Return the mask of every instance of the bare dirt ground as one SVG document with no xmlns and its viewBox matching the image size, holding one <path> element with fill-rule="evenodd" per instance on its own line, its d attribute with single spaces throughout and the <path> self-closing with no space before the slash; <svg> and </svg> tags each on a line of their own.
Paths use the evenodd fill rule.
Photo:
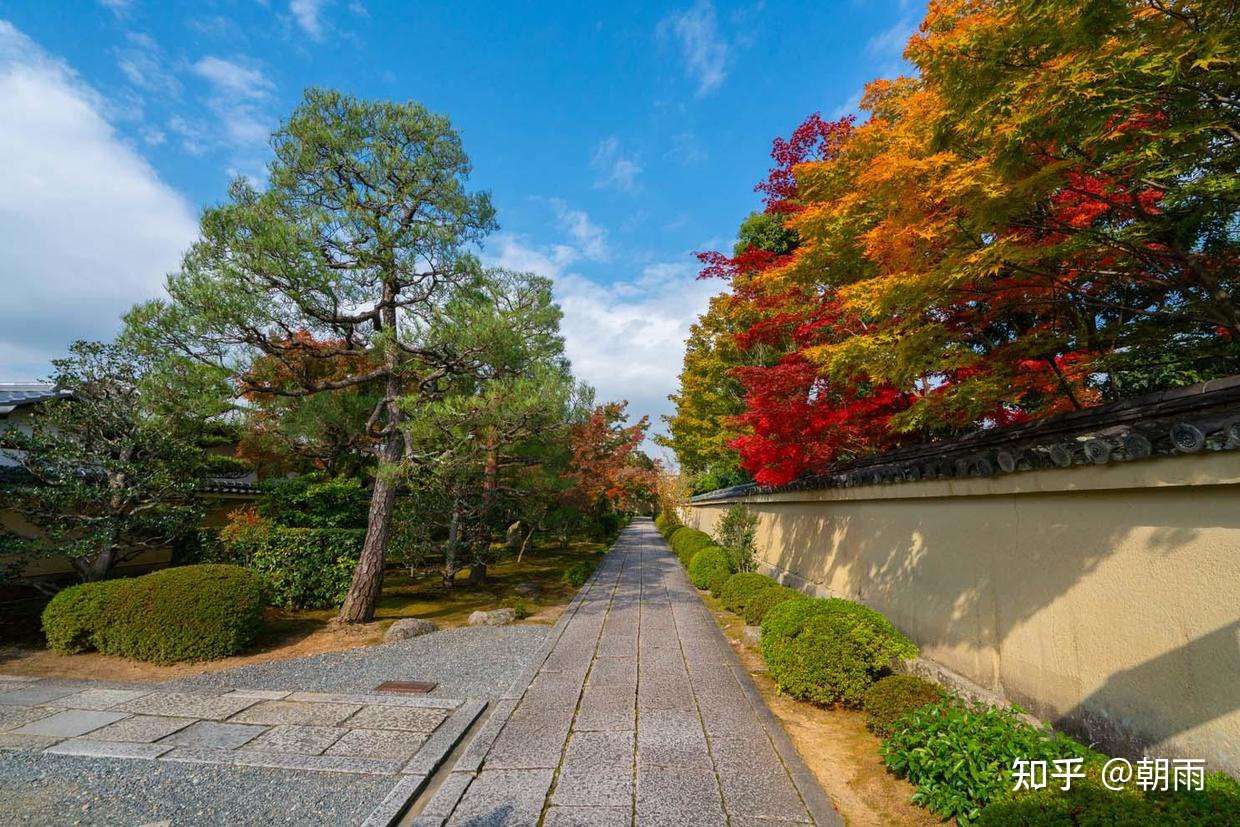
<svg viewBox="0 0 1240 827">
<path fill-rule="evenodd" d="M 826 709 L 781 695 L 766 672 L 761 655 L 741 643 L 743 620 L 721 608 L 717 601 L 704 593 L 705 600 L 771 709 L 780 721 L 806 764 L 849 825 L 936 825 L 942 822 L 928 811 L 909 803 L 915 787 L 887 772 L 878 753 L 879 739 L 866 729 L 864 713 L 840 708 Z"/>
</svg>

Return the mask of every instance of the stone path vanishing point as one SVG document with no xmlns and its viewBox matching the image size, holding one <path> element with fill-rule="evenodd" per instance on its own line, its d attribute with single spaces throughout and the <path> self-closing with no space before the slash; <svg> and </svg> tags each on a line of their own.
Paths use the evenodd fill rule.
<svg viewBox="0 0 1240 827">
<path fill-rule="evenodd" d="M 799 757 L 680 566 L 649 520 L 639 520 L 628 528 L 566 611 L 541 653 L 496 708 L 418 815 L 404 821 L 423 827 L 430 825 L 547 825 L 720 825 L 843 824 Z"/>
</svg>

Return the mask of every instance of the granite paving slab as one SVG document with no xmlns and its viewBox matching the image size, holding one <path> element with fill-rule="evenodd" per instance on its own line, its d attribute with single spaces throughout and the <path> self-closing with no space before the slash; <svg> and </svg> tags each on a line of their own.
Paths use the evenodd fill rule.
<svg viewBox="0 0 1240 827">
<path fill-rule="evenodd" d="M 59 708 L 92 710 L 107 710 L 150 694 L 149 690 L 134 690 L 99 688 L 93 688 L 62 697 L 47 704 Z"/>
<path fill-rule="evenodd" d="M 117 741 L 122 742 L 148 743 L 160 740 L 191 725 L 193 719 L 159 716 L 135 715 L 115 722 L 82 736 L 89 740 Z"/>
<path fill-rule="evenodd" d="M 556 625 L 544 660 L 515 683 L 453 767 L 450 786 L 440 788 L 417 817 L 408 822 L 416 826 L 528 824 L 562 825 L 635 825 L 843 824 L 738 662 L 730 646 L 674 556 L 648 519 L 630 524 Z"/>
<path fill-rule="evenodd" d="M 150 693 L 141 698 L 120 704 L 114 709 L 142 714 L 215 720 L 224 720 L 261 701 L 257 698 L 230 694 L 184 692 L 159 692 Z"/>
<path fill-rule="evenodd" d="M 324 752 L 328 755 L 365 756 L 406 760 L 412 757 L 427 739 L 427 734 L 395 730 L 363 729 L 350 729 Z"/>
<path fill-rule="evenodd" d="M 194 722 L 184 729 L 163 739 L 162 743 L 178 747 L 229 750 L 239 748 L 267 730 L 267 726 L 209 721 Z"/>
<path fill-rule="evenodd" d="M 276 725 L 243 746 L 240 751 L 258 751 L 315 755 L 320 754 L 346 734 L 349 730 L 337 727 L 308 725 Z"/>
<path fill-rule="evenodd" d="M 126 713 L 86 710 L 65 710 L 12 730 L 12 734 L 65 738 L 80 736 L 130 716 Z"/>
<path fill-rule="evenodd" d="M 300 702 L 287 700 L 265 700 L 256 702 L 228 718 L 229 722 L 274 725 L 306 725 L 329 726 L 339 724 L 357 712 L 363 707 L 353 704 Z"/>
<path fill-rule="evenodd" d="M 446 720 L 449 714 L 446 710 L 410 707 L 376 706 L 363 706 L 343 723 L 344 726 L 366 729 L 383 729 L 400 730 L 430 734 Z"/>
</svg>

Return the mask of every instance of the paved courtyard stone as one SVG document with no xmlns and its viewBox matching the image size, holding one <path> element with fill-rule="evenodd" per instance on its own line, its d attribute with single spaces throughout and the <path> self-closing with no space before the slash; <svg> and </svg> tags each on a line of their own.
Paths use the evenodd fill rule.
<svg viewBox="0 0 1240 827">
<path fill-rule="evenodd" d="M 119 705 L 113 709 L 141 714 L 219 720 L 223 720 L 259 702 L 257 698 L 231 694 L 164 692 L 153 692 L 142 697 Z"/>
<path fill-rule="evenodd" d="M 186 728 L 193 723 L 191 719 L 172 717 L 136 715 L 108 725 L 82 736 L 90 740 L 96 740 L 126 742 L 153 742 Z"/>
<path fill-rule="evenodd" d="M 710 613 L 667 546 L 647 519 L 629 525 L 556 626 L 541 666 L 507 694 L 454 767 L 452 795 L 437 794 L 415 825 L 472 825 L 537 824 L 551 826 L 674 825 L 842 824 L 769 711 L 754 705 L 763 703 Z"/>
<path fill-rule="evenodd" d="M 75 685 L 67 685 L 52 683 L 41 683 L 34 685 L 20 685 L 16 688 L 0 693 L 0 705 L 37 706 L 51 703 L 58 699 L 73 695 L 80 691 L 80 687 Z"/>
<path fill-rule="evenodd" d="M 192 724 L 186 728 L 172 735 L 162 739 L 161 743 L 179 747 L 229 750 L 239 748 L 267 730 L 267 726 L 209 721 L 201 721 Z"/>
<path fill-rule="evenodd" d="M 316 703 L 280 700 L 276 701 L 261 701 L 230 717 L 230 721 L 240 723 L 278 725 L 306 725 L 329 726 L 336 725 L 353 715 L 361 709 L 361 705 L 329 703 Z"/>
<path fill-rule="evenodd" d="M 366 756 L 381 758 L 407 759 L 413 756 L 427 739 L 426 734 L 396 730 L 361 729 L 350 729 L 324 752 L 328 755 Z"/>
<path fill-rule="evenodd" d="M 384 706 L 364 706 L 344 722 L 345 726 L 363 729 L 381 729 L 400 730 L 423 733 L 431 733 L 449 716 L 447 711 L 434 709 Z"/>
<path fill-rule="evenodd" d="M 47 705 L 63 708 L 91 710 L 107 710 L 126 702 L 133 701 L 151 693 L 145 690 L 136 690 L 97 688 L 92 688 L 63 697 L 57 699 Z"/>
<path fill-rule="evenodd" d="M 349 731 L 345 729 L 328 726 L 298 725 L 280 725 L 273 727 L 242 747 L 243 751 L 285 752 L 310 755 L 317 755 L 323 752 Z"/>
<path fill-rule="evenodd" d="M 40 707 L 0 706 L 0 731 L 15 729 L 33 721 L 48 717 L 59 711 L 52 708 Z"/>
<path fill-rule="evenodd" d="M 65 738 L 80 736 L 127 717 L 127 713 L 85 710 L 66 710 L 33 722 L 13 730 L 13 734 Z"/>
</svg>

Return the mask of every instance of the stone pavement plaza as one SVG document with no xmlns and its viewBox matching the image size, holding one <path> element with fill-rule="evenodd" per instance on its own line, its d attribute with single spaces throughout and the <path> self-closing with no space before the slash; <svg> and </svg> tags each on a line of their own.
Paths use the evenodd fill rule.
<svg viewBox="0 0 1240 827">
<path fill-rule="evenodd" d="M 800 759 L 682 569 L 649 520 L 639 520 L 625 530 L 590 582 L 569 606 L 544 649 L 493 712 L 437 788 L 404 822 L 419 825 L 572 825 L 744 825 L 843 824 L 827 798 Z"/>
<path fill-rule="evenodd" d="M 256 690 L 176 691 L 131 685 L 0 676 L 0 749 L 96 759 L 123 759 L 396 777 L 392 792 L 375 812 L 381 815 L 401 806 L 422 787 L 486 706 L 486 702 L 392 695 Z"/>
</svg>

